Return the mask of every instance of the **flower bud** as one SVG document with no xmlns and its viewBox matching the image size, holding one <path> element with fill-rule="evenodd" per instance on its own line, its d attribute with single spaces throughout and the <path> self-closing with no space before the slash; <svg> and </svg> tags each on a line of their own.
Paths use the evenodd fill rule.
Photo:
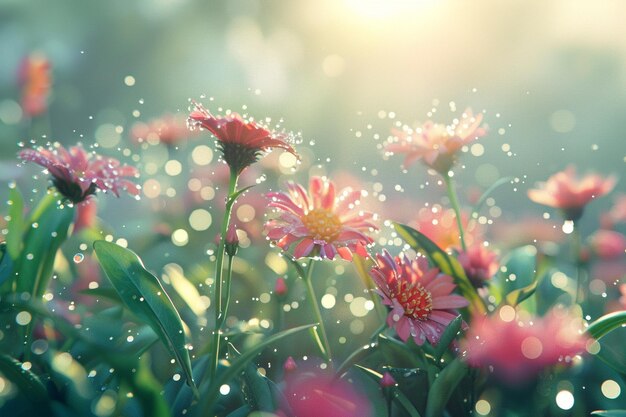
<svg viewBox="0 0 626 417">
<path fill-rule="evenodd" d="M 385 372 L 382 377 L 380 381 L 380 386 L 383 388 L 387 388 L 392 387 L 398 385 L 393 377 L 389 372 Z"/>
<path fill-rule="evenodd" d="M 287 287 L 285 279 L 281 277 L 278 277 L 275 284 L 274 291 L 274 295 L 275 293 L 278 297 L 282 297 L 286 295 L 288 291 L 288 287 Z"/>
<path fill-rule="evenodd" d="M 283 366 L 283 368 L 286 372 L 290 372 L 295 370 L 297 367 L 295 360 L 294 361 L 293 357 L 289 356 L 286 360 Z"/>
<path fill-rule="evenodd" d="M 228 228 L 226 235 L 225 246 L 225 250 L 228 256 L 235 256 L 237 252 L 239 246 L 239 242 L 238 237 L 236 231 L 236 227 L 231 223 Z"/>
</svg>

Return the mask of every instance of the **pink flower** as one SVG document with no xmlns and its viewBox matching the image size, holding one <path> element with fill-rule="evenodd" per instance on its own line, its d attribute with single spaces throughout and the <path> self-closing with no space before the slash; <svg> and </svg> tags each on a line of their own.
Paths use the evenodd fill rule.
<svg viewBox="0 0 626 417">
<path fill-rule="evenodd" d="M 473 319 L 464 344 L 467 354 L 468 363 L 475 367 L 490 366 L 497 377 L 510 383 L 528 380 L 545 368 L 560 363 L 570 363 L 572 358 L 585 350 L 587 339 L 582 333 L 582 320 L 574 317 L 564 309 L 553 309 L 544 316 L 521 321 L 518 314 L 509 306 L 505 306 L 495 314 L 487 317 L 481 316 Z"/>
<path fill-rule="evenodd" d="M 583 209 L 589 202 L 595 198 L 600 197 L 610 192 L 613 188 L 616 181 L 614 177 L 604 178 L 596 174 L 590 174 L 580 179 L 577 178 L 574 166 L 570 165 L 563 171 L 557 173 L 550 177 L 545 183 L 540 183 L 539 189 L 532 189 L 528 190 L 528 197 L 536 203 L 559 209 L 562 211 L 566 220 L 578 220 L 582 215 Z"/>
<path fill-rule="evenodd" d="M 470 247 L 464 252 L 460 252 L 458 256 L 458 260 L 461 264 L 467 276 L 475 287 L 482 287 L 486 281 L 492 278 L 497 272 L 499 267 L 496 253 L 488 249 L 484 245 L 474 245 Z"/>
<path fill-rule="evenodd" d="M 225 250 L 228 256 L 235 256 L 237 252 L 239 245 L 239 239 L 237 234 L 237 230 L 236 226 L 232 223 L 230 223 L 227 229 L 226 237 L 225 242 Z"/>
<path fill-rule="evenodd" d="M 459 315 L 456 309 L 468 306 L 468 301 L 461 296 L 451 294 L 455 287 L 452 277 L 442 274 L 436 268 L 430 269 L 426 258 L 418 257 L 412 261 L 404 254 L 394 259 L 385 249 L 382 254 L 377 254 L 377 265 L 369 272 L 378 287 L 377 292 L 383 299 L 383 304 L 391 307 L 387 320 L 388 325 L 395 328 L 400 338 L 405 342 L 410 337 L 414 338 L 415 343 L 421 346 L 427 339 L 433 346 L 437 343 L 443 331 L 450 322 Z"/>
<path fill-rule="evenodd" d="M 21 96 L 21 104 L 23 112 L 30 117 L 37 116 L 45 112 L 47 108 L 52 82 L 50 70 L 51 66 L 47 58 L 40 54 L 31 54 L 23 59 L 18 70 L 18 81 L 22 89 Z"/>
<path fill-rule="evenodd" d="M 131 136 L 134 141 L 141 143 L 145 141 L 151 144 L 163 143 L 167 145 L 173 145 L 188 138 L 196 133 L 196 131 L 189 132 L 186 122 L 187 118 L 181 115 L 164 114 L 160 117 L 151 120 L 146 123 L 142 122 L 138 122 L 134 124 L 131 130 Z"/>
<path fill-rule="evenodd" d="M 350 383 L 343 379 L 334 378 L 333 373 L 324 373 L 319 369 L 312 366 L 296 366 L 295 361 L 285 374 L 285 385 L 283 393 L 287 403 L 282 408 L 289 409 L 294 413 L 290 416 L 305 417 L 372 417 L 372 408 L 366 395 L 362 394 Z M 278 415 L 287 416 L 283 411 L 278 411 Z"/>
<path fill-rule="evenodd" d="M 311 177 L 308 191 L 300 185 L 291 182 L 287 183 L 288 193 L 274 192 L 266 194 L 270 200 L 269 207 L 277 208 L 278 217 L 267 222 L 265 227 L 268 238 L 285 251 L 295 242 L 294 257 L 299 258 L 310 256 L 332 259 L 338 254 L 346 260 L 351 260 L 353 251 L 366 258 L 367 254 L 365 247 L 374 240 L 363 232 L 378 229 L 371 221 L 375 215 L 368 212 L 358 210 L 358 203 L 362 192 L 346 188 L 337 196 L 334 184 L 328 179 L 320 177 Z"/>
<path fill-rule="evenodd" d="M 274 148 L 279 148 L 298 156 L 293 147 L 286 142 L 288 135 L 280 133 L 273 133 L 268 129 L 256 122 L 244 119 L 238 113 L 231 113 L 224 116 L 214 116 L 204 108 L 201 104 L 195 103 L 195 109 L 189 115 L 188 122 L 191 128 L 201 127 L 211 132 L 217 140 L 218 147 L 222 151 L 224 160 L 230 168 L 240 173 L 248 166 L 257 161 L 261 154 Z"/>
<path fill-rule="evenodd" d="M 480 126 L 483 118 L 481 112 L 475 116 L 469 108 L 464 111 L 460 119 L 455 119 L 451 125 L 437 124 L 431 121 L 424 123 L 421 128 L 413 129 L 406 127 L 401 131 L 393 130 L 396 140 L 386 145 L 385 150 L 389 153 L 398 153 L 405 154 L 404 167 L 408 167 L 420 158 L 424 164 L 443 174 L 447 173 L 455 161 L 456 153 L 464 146 L 485 135 L 487 131 L 485 127 Z"/>
<path fill-rule="evenodd" d="M 387 388 L 392 387 L 397 385 L 397 383 L 393 377 L 389 372 L 385 372 L 382 377 L 380 381 L 380 386 L 383 388 Z"/>
<path fill-rule="evenodd" d="M 592 249 L 600 258 L 605 260 L 618 258 L 622 256 L 626 253 L 626 237 L 622 234 L 616 231 L 608 230 L 603 230 L 601 229 L 596 232 L 589 238 Z"/>
<path fill-rule="evenodd" d="M 125 190 L 132 195 L 138 195 L 140 187 L 125 177 L 135 177 L 139 174 L 136 168 L 121 164 L 117 159 L 103 157 L 99 155 L 87 153 L 81 145 L 74 146 L 67 150 L 57 142 L 53 149 L 45 149 L 41 147 L 37 150 L 25 149 L 18 154 L 21 159 L 34 162 L 46 168 L 52 176 L 53 184 L 60 193 L 73 203 L 81 203 L 95 193 L 97 188 L 103 191 L 110 191 L 119 196 L 119 190 Z"/>
</svg>

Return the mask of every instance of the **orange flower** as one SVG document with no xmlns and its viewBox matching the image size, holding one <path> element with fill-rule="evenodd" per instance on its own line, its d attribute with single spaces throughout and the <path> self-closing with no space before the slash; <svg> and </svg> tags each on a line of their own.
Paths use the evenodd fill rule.
<svg viewBox="0 0 626 417">
<path fill-rule="evenodd" d="M 290 135 L 279 133 L 274 133 L 265 127 L 256 122 L 244 119 L 238 113 L 231 113 L 224 116 L 214 116 L 200 104 L 196 103 L 195 108 L 189 115 L 188 122 L 191 128 L 201 127 L 211 132 L 217 140 L 217 144 L 223 155 L 224 160 L 234 172 L 240 173 L 247 167 L 257 161 L 261 154 L 274 148 L 280 148 L 298 156 L 293 147 L 286 141 Z"/>
<path fill-rule="evenodd" d="M 294 258 L 300 258 L 310 256 L 332 259 L 338 254 L 346 260 L 352 260 L 352 251 L 364 257 L 368 255 L 365 247 L 374 240 L 363 232 L 378 229 L 371 221 L 375 215 L 371 213 L 358 210 L 357 205 L 362 192 L 346 188 L 337 197 L 334 184 L 330 180 L 320 177 L 311 177 L 308 191 L 300 185 L 291 182 L 287 184 L 288 193 L 274 192 L 266 194 L 270 199 L 269 207 L 276 208 L 279 214 L 278 218 L 270 220 L 266 223 L 267 236 L 285 251 L 294 243 L 297 243 L 294 252 Z"/>
<path fill-rule="evenodd" d="M 539 188 L 528 190 L 528 196 L 534 202 L 562 210 L 565 220 L 578 220 L 582 215 L 584 208 L 589 202 L 595 198 L 600 197 L 610 192 L 613 188 L 616 182 L 615 177 L 604 178 L 596 174 L 589 174 L 580 179 L 577 178 L 574 166 L 570 165 L 563 171 L 557 173 L 552 176 L 545 182 L 539 184 Z"/>
<path fill-rule="evenodd" d="M 31 54 L 23 59 L 18 70 L 18 81 L 22 89 L 21 98 L 21 104 L 23 112 L 30 117 L 36 116 L 43 113 L 47 110 L 48 98 L 50 93 L 52 80 L 50 70 L 51 66 L 46 57 L 40 54 Z"/>
<path fill-rule="evenodd" d="M 414 130 L 405 126 L 402 131 L 393 130 L 396 141 L 387 144 L 385 150 L 390 154 L 398 153 L 405 154 L 404 167 L 408 167 L 417 160 L 421 159 L 424 164 L 442 174 L 446 174 L 455 162 L 456 154 L 463 146 L 485 135 L 487 131 L 481 124 L 483 116 L 480 112 L 475 117 L 469 108 L 464 111 L 460 119 L 455 119 L 451 125 L 437 124 L 431 121 L 427 121 L 421 127 Z"/>
</svg>

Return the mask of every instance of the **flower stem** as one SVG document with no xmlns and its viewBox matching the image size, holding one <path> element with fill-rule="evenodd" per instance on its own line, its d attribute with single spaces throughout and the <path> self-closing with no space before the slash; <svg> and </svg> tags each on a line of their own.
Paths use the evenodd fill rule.
<svg viewBox="0 0 626 417">
<path fill-rule="evenodd" d="M 572 254 L 575 266 L 576 266 L 576 291 L 574 299 L 574 304 L 583 303 L 584 301 L 584 285 L 586 282 L 586 276 L 581 258 L 582 239 L 578 225 L 576 221 L 574 221 L 572 235 Z"/>
<path fill-rule="evenodd" d="M 219 359 L 221 329 L 225 320 L 225 313 L 224 304 L 228 307 L 228 301 L 223 304 L 222 284 L 223 286 L 223 265 L 225 248 L 226 236 L 231 215 L 232 207 L 235 201 L 234 195 L 236 192 L 238 178 L 238 174 L 235 170 L 231 170 L 226 204 L 221 229 L 220 240 L 216 259 L 215 274 L 215 292 L 214 296 L 215 310 L 215 328 L 213 334 L 211 351 L 212 355 L 210 362 L 209 376 L 212 383 L 215 379 L 215 376 Z M 226 286 L 227 290 L 227 297 L 230 290 L 230 272 L 228 273 Z"/>
<path fill-rule="evenodd" d="M 446 185 L 447 193 L 454 211 L 459 232 L 462 250 L 466 251 L 466 247 L 462 222 L 460 208 L 456 192 L 454 186 L 452 178 L 447 172 L 443 177 Z"/>
<path fill-rule="evenodd" d="M 332 367 L 332 354 L 324 323 L 322 319 L 321 313 L 318 301 L 314 291 L 311 278 L 313 269 L 314 260 L 311 259 L 307 268 L 306 275 L 302 277 L 306 285 L 307 290 L 307 294 L 312 311 L 318 324 L 314 329 L 318 336 L 318 338 L 321 342 L 321 346 L 320 346 L 322 353 Z"/>
</svg>

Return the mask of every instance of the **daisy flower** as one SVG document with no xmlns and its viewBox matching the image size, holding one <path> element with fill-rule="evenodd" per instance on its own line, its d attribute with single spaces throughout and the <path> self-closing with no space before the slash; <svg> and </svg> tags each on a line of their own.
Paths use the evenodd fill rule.
<svg viewBox="0 0 626 417">
<path fill-rule="evenodd" d="M 299 258 L 311 256 L 332 259 L 338 254 L 346 260 L 351 260 L 353 252 L 365 257 L 367 253 L 365 246 L 374 242 L 365 232 L 378 229 L 372 222 L 374 215 L 369 212 L 358 210 L 357 205 L 363 192 L 347 188 L 337 195 L 333 182 L 324 177 L 311 177 L 308 191 L 301 185 L 291 182 L 287 184 L 287 192 L 274 192 L 266 194 L 270 200 L 269 207 L 275 208 L 278 216 L 268 221 L 265 226 L 267 237 L 283 250 L 287 250 L 295 243 L 294 257 Z"/>
<path fill-rule="evenodd" d="M 387 320 L 388 327 L 394 327 L 399 337 L 404 341 L 412 337 L 417 345 L 423 345 L 427 339 L 432 345 L 437 344 L 443 331 L 459 314 L 456 309 L 468 306 L 469 302 L 461 296 L 451 293 L 456 287 L 452 277 L 440 273 L 438 269 L 429 267 L 426 258 L 420 257 L 410 260 L 406 254 L 394 258 L 385 249 L 381 254 L 377 254 L 377 264 L 369 273 L 379 289 L 375 291 L 382 297 L 383 303 L 391 308 Z"/>
</svg>

